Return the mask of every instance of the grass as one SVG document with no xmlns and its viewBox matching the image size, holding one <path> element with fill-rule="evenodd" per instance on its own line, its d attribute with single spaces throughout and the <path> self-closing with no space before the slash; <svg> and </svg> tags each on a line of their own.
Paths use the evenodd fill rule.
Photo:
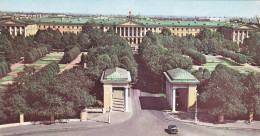
<svg viewBox="0 0 260 136">
<path fill-rule="evenodd" d="M 13 80 L 13 76 L 9 75 L 11 76 L 7 76 L 0 79 L 0 82 L 6 81 L 10 81 Z"/>
<path fill-rule="evenodd" d="M 59 64 L 60 71 L 61 70 L 63 70 L 66 66 L 66 64 Z"/>
<path fill-rule="evenodd" d="M 54 61 L 44 61 L 39 59 L 39 60 L 36 61 L 32 64 L 48 64 Z"/>
<path fill-rule="evenodd" d="M 206 57 L 207 61 L 211 61 L 213 60 L 218 62 L 208 62 L 202 66 L 206 66 L 206 67 L 209 71 L 213 71 L 218 64 L 222 64 L 230 67 L 234 67 L 234 69 L 239 69 L 238 65 L 239 66 L 242 66 L 230 60 L 224 58 L 210 57 Z"/>
<path fill-rule="evenodd" d="M 167 96 L 163 93 L 158 94 L 160 98 L 161 97 Z"/>
<path fill-rule="evenodd" d="M 16 72 L 21 71 L 24 69 L 24 65 L 20 66 L 17 68 L 13 70 L 12 71 L 12 72 Z"/>
<path fill-rule="evenodd" d="M 54 55 L 47 55 L 47 56 L 40 58 L 42 59 L 46 59 L 51 58 L 60 59 L 64 56 L 60 55 L 62 56 Z"/>
</svg>

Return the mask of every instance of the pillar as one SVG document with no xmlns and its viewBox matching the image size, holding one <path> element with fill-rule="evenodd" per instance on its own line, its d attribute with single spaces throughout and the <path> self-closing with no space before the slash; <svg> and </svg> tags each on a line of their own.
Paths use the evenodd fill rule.
<svg viewBox="0 0 260 136">
<path fill-rule="evenodd" d="M 24 35 L 26 38 L 26 25 L 24 28 Z"/>
<path fill-rule="evenodd" d="M 142 33 L 143 29 L 142 31 L 143 28 L 141 26 L 140 30 L 139 34 L 140 32 L 140 37 L 142 37 Z"/>
<path fill-rule="evenodd" d="M 112 85 L 103 85 L 104 89 L 104 91 L 103 98 L 104 96 L 103 101 L 104 107 L 106 111 L 109 111 L 109 107 L 112 108 Z"/>
<path fill-rule="evenodd" d="M 125 90 L 125 112 L 128 112 L 129 111 L 128 106 L 128 87 L 126 87 Z"/>
<path fill-rule="evenodd" d="M 248 31 L 246 31 L 246 38 L 249 38 L 248 33 Z"/>
<path fill-rule="evenodd" d="M 128 29 L 128 32 L 127 37 L 130 37 L 130 27 L 126 28 Z M 129 40 L 130 40 L 130 39 L 129 38 Z"/>
<path fill-rule="evenodd" d="M 115 33 L 119 33 L 117 31 L 117 26 L 115 31 L 117 32 Z"/>
<path fill-rule="evenodd" d="M 124 37 L 126 37 L 126 27 L 124 27 Z"/>
<path fill-rule="evenodd" d="M 134 27 L 132 27 L 132 37 L 134 37 Z"/>
<path fill-rule="evenodd" d="M 14 28 L 14 36 L 17 36 L 17 29 L 15 25 Z"/>
<path fill-rule="evenodd" d="M 20 124 L 24 123 L 24 114 L 20 114 L 19 120 L 20 118 Z"/>
<path fill-rule="evenodd" d="M 119 34 L 121 37 L 121 27 L 119 27 L 120 29 L 120 34 Z"/>
<path fill-rule="evenodd" d="M 85 115 L 87 115 L 85 110 L 82 110 L 80 114 L 80 121 L 86 121 L 87 120 L 87 116 Z"/>
<path fill-rule="evenodd" d="M 175 112 L 176 110 L 176 106 L 175 108 L 176 103 L 175 105 L 176 101 L 176 95 L 175 97 L 176 92 L 176 89 L 174 87 L 172 91 L 173 92 L 172 95 L 172 112 Z"/>
<path fill-rule="evenodd" d="M 19 30 L 19 34 L 22 35 L 22 31 L 20 30 L 22 30 L 20 25 Z"/>
<path fill-rule="evenodd" d="M 244 31 L 242 31 L 242 37 L 241 41 L 245 40 L 244 39 Z"/>
<path fill-rule="evenodd" d="M 233 39 L 231 40 L 235 41 L 236 40 L 235 35 L 235 31 L 233 29 Z"/>
<path fill-rule="evenodd" d="M 12 35 L 12 29 L 10 25 L 9 28 L 10 35 Z"/>
<path fill-rule="evenodd" d="M 136 26 L 136 37 L 138 37 L 138 28 Z"/>
<path fill-rule="evenodd" d="M 146 34 L 146 28 L 144 28 L 144 37 Z"/>
<path fill-rule="evenodd" d="M 239 31 L 237 31 L 237 41 L 241 40 L 239 38 Z"/>
</svg>

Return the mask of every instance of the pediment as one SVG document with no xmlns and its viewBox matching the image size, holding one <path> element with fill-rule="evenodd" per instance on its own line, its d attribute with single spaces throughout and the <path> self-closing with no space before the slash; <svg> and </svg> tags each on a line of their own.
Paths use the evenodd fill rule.
<svg viewBox="0 0 260 136">
<path fill-rule="evenodd" d="M 1 24 L 6 25 L 19 24 L 25 24 L 22 22 L 11 19 L 9 20 L 7 20 L 0 22 Z"/>
<path fill-rule="evenodd" d="M 240 26 L 239 26 L 235 29 L 255 29 L 255 27 L 250 25 L 242 25 Z"/>
<path fill-rule="evenodd" d="M 142 24 L 132 21 L 127 21 L 129 22 L 125 22 L 118 25 L 125 26 L 138 26 L 142 25 Z"/>
</svg>

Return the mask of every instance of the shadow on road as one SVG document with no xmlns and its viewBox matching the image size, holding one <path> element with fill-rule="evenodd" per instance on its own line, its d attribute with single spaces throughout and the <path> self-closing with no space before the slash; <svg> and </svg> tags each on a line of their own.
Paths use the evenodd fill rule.
<svg viewBox="0 0 260 136">
<path fill-rule="evenodd" d="M 168 109 L 162 104 L 167 100 L 163 97 L 158 97 L 146 96 L 142 96 L 140 97 L 139 98 L 141 106 L 141 109 L 144 110 L 156 110 L 160 111 L 165 110 L 170 110 Z"/>
</svg>

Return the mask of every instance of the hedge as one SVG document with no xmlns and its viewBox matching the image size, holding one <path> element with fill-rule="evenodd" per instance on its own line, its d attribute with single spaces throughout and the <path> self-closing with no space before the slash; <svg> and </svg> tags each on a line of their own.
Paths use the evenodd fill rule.
<svg viewBox="0 0 260 136">
<path fill-rule="evenodd" d="M 228 57 L 237 62 L 237 63 L 241 63 L 242 64 L 247 63 L 247 57 L 245 55 L 238 53 L 233 52 L 226 49 L 224 49 L 219 53 L 224 57 Z"/>
<path fill-rule="evenodd" d="M 183 53 L 191 57 L 195 63 L 196 64 L 200 65 L 205 64 L 206 64 L 207 61 L 206 60 L 205 54 L 204 56 L 202 53 L 195 51 L 197 50 L 189 49 L 182 49 Z"/>
<path fill-rule="evenodd" d="M 68 51 L 64 54 L 62 59 L 61 59 L 60 63 L 64 64 L 69 63 L 75 59 L 81 52 L 79 48 L 78 47 L 74 47 Z"/>
<path fill-rule="evenodd" d="M 47 82 L 51 79 L 56 75 L 58 74 L 60 70 L 59 67 L 58 63 L 54 62 L 53 62 L 49 64 L 44 67 L 40 70 L 34 74 L 35 77 L 38 81 L 42 82 L 46 82 L 47 80 Z"/>
<path fill-rule="evenodd" d="M 24 58 L 26 63 L 31 63 L 42 57 L 44 57 L 48 52 L 47 48 L 45 47 L 37 47 L 39 48 L 35 48 L 30 51 L 31 52 L 26 52 L 25 54 L 25 58 Z"/>
<path fill-rule="evenodd" d="M 7 73 L 11 72 L 11 70 L 10 66 L 6 61 L 2 61 L 1 63 L 0 61 L 0 77 L 2 77 L 6 75 Z"/>
</svg>

